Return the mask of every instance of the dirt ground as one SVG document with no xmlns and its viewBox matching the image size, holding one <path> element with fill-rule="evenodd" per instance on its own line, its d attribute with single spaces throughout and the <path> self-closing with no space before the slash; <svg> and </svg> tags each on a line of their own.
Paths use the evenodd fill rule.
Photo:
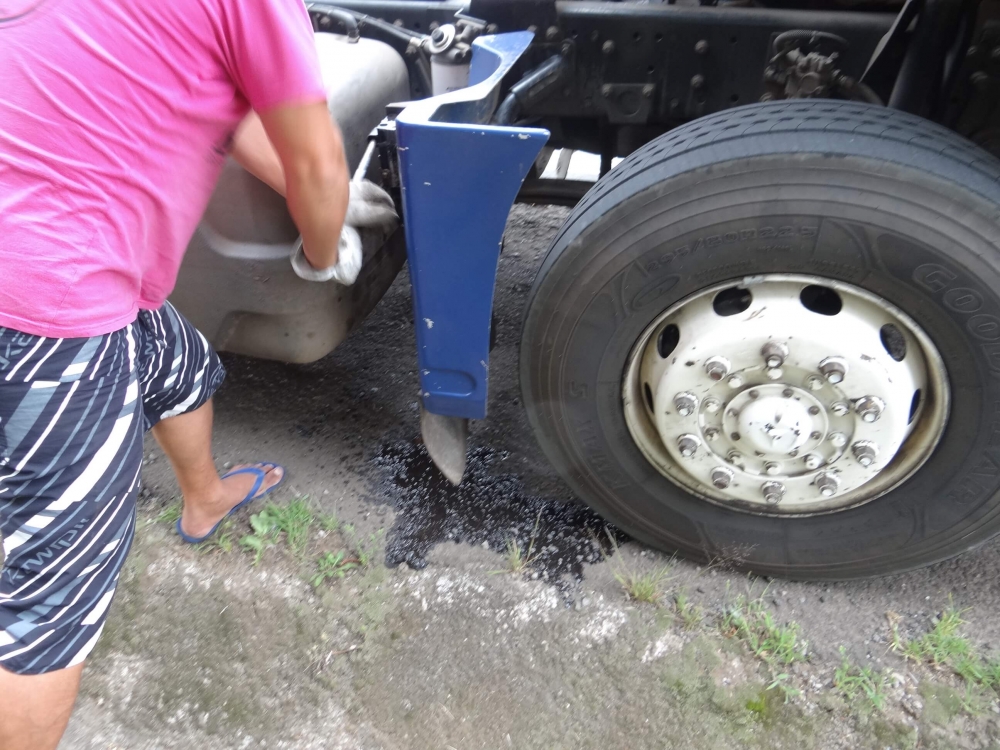
<svg viewBox="0 0 1000 750">
<path fill-rule="evenodd" d="M 448 487 L 431 468 L 419 442 L 416 368 L 408 281 L 403 274 L 367 323 L 330 357 L 306 367 L 228 358 L 229 378 L 217 402 L 217 455 L 220 466 L 250 459 L 277 461 L 289 468 L 289 481 L 274 497 L 279 506 L 306 497 L 316 515 L 306 544 L 267 547 L 258 565 L 238 542 L 252 531 L 247 514 L 239 517 L 218 545 L 199 550 L 179 543 L 169 522 L 177 490 L 162 454 L 149 442 L 138 536 L 102 641 L 91 660 L 63 748 L 262 748 L 395 750 L 689 748 L 1000 748 L 1000 707 L 992 694 L 956 677 L 951 666 L 905 661 L 892 647 L 894 621 L 900 640 L 917 639 L 949 607 L 962 612 L 967 646 L 988 657 L 1000 648 L 1000 545 L 993 542 L 958 559 L 906 575 L 869 581 L 821 585 L 756 580 L 724 569 L 671 560 L 618 536 L 616 553 L 599 519 L 576 503 L 539 453 L 521 409 L 516 371 L 521 312 L 533 273 L 565 213 L 560 209 L 515 209 L 499 271 L 497 348 L 492 353 L 490 419 L 474 425 L 469 475 L 460 489 Z M 796 662 L 778 666 L 726 617 L 744 596 L 779 628 L 794 624 Z M 629 600 L 615 576 L 668 566 L 659 606 Z M 372 554 L 372 562 L 313 586 L 318 557 L 344 549 L 350 561 Z M 843 692 L 842 658 L 876 676 L 878 703 Z M 525 574 L 510 574 L 503 550 L 512 537 L 529 546 L 536 557 Z"/>
</svg>

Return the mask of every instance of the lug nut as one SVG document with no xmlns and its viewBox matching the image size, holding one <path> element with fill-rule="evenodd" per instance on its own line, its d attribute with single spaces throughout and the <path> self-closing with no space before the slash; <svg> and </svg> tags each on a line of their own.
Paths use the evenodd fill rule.
<svg viewBox="0 0 1000 750">
<path fill-rule="evenodd" d="M 835 416 L 844 416 L 849 413 L 850 408 L 848 404 L 842 402 L 838 402 L 832 405 L 831 410 Z"/>
<path fill-rule="evenodd" d="M 868 423 L 872 423 L 878 420 L 885 408 L 885 403 L 880 398 L 873 396 L 864 396 L 855 402 L 855 409 L 862 420 Z"/>
<path fill-rule="evenodd" d="M 766 474 L 772 476 L 776 475 L 780 473 L 781 468 L 779 464 L 775 462 L 767 462 L 764 468 Z"/>
<path fill-rule="evenodd" d="M 784 344 L 779 342 L 769 341 L 761 348 L 761 353 L 768 368 L 778 368 L 782 366 L 788 355 L 788 347 Z"/>
<path fill-rule="evenodd" d="M 841 448 L 845 446 L 847 442 L 846 436 L 842 433 L 838 432 L 835 432 L 830 434 L 828 438 L 831 444 L 838 448 Z"/>
<path fill-rule="evenodd" d="M 727 376 L 731 368 L 730 362 L 726 358 L 719 356 L 713 356 L 706 361 L 705 368 L 706 372 L 710 378 L 715 381 L 720 381 Z"/>
<path fill-rule="evenodd" d="M 873 441 L 858 441 L 852 445 L 852 452 L 856 460 L 864 467 L 869 467 L 874 463 L 878 456 L 878 447 Z"/>
<path fill-rule="evenodd" d="M 823 472 L 817 476 L 815 484 L 823 497 L 831 497 L 836 493 L 840 485 L 840 479 L 835 475 L 828 472 Z"/>
<path fill-rule="evenodd" d="M 808 470 L 814 470 L 820 467 L 824 460 L 817 454 L 812 453 L 807 455 L 802 459 Z"/>
<path fill-rule="evenodd" d="M 765 371 L 766 377 L 771 380 L 778 380 L 782 378 L 783 374 L 782 368 L 778 367 L 776 368 L 770 368 Z"/>
<path fill-rule="evenodd" d="M 716 413 L 720 410 L 721 406 L 721 402 L 713 398 L 709 398 L 711 399 L 706 399 L 703 403 L 705 410 L 710 413 Z"/>
<path fill-rule="evenodd" d="M 832 384 L 838 384 L 842 382 L 847 373 L 848 369 L 846 361 L 841 357 L 828 357 L 821 361 L 819 369 L 822 375 Z"/>
<path fill-rule="evenodd" d="M 674 403 L 676 411 L 680 416 L 687 417 L 694 413 L 698 405 L 698 399 L 692 393 L 682 393 L 675 396 Z"/>
<path fill-rule="evenodd" d="M 785 492 L 785 487 L 780 482 L 772 481 L 767 481 L 762 486 L 762 491 L 765 501 L 771 505 L 776 505 L 783 499 Z"/>
<path fill-rule="evenodd" d="M 817 376 L 813 375 L 808 378 L 806 382 L 807 386 L 810 390 L 817 391 L 823 388 L 823 379 Z"/>
<path fill-rule="evenodd" d="M 809 436 L 811 440 L 820 440 L 822 437 L 822 433 L 819 431 L 812 431 Z"/>
<path fill-rule="evenodd" d="M 697 436 L 690 434 L 685 434 L 678 438 L 678 449 L 683 457 L 692 457 L 700 446 L 702 441 Z"/>
<path fill-rule="evenodd" d="M 704 430 L 705 439 L 711 442 L 716 440 L 720 436 L 720 431 L 714 427 L 710 427 Z"/>
<path fill-rule="evenodd" d="M 727 382 L 730 388 L 735 389 L 742 387 L 744 381 L 742 377 L 738 374 L 734 374 L 729 377 Z"/>
<path fill-rule="evenodd" d="M 737 451 L 733 450 L 727 454 L 727 460 L 731 463 L 736 464 L 740 464 L 743 462 L 743 458 L 742 454 Z"/>
<path fill-rule="evenodd" d="M 727 412 L 729 416 L 734 418 L 738 418 L 740 413 L 738 409 L 734 408 L 730 408 Z"/>
<path fill-rule="evenodd" d="M 734 476 L 733 472 L 729 469 L 724 467 L 717 467 L 712 470 L 711 477 L 712 483 L 715 488 L 722 490 L 727 489 L 730 485 Z"/>
</svg>

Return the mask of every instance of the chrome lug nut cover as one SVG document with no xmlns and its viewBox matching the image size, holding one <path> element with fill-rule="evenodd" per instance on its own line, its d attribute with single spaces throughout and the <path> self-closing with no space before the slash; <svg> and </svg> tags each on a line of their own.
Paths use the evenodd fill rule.
<svg viewBox="0 0 1000 750">
<path fill-rule="evenodd" d="M 705 370 L 710 379 L 714 381 L 720 381 L 726 377 L 730 371 L 731 367 L 729 360 L 724 357 L 718 356 L 713 356 L 706 361 Z"/>
<path fill-rule="evenodd" d="M 820 493 L 825 497 L 831 497 L 836 493 L 840 485 L 840 480 L 835 474 L 828 472 L 823 472 L 816 477 L 816 486 Z"/>
<path fill-rule="evenodd" d="M 766 366 L 772 369 L 781 367 L 788 355 L 789 351 L 787 345 L 783 343 L 773 341 L 769 341 L 763 345 L 761 352 Z"/>
<path fill-rule="evenodd" d="M 872 441 L 862 440 L 854 443 L 852 447 L 852 452 L 858 463 L 867 468 L 874 464 L 878 456 L 878 446 Z"/>
<path fill-rule="evenodd" d="M 701 444 L 701 440 L 696 435 L 690 434 L 683 434 L 678 440 L 678 449 L 683 457 L 692 457 L 697 451 Z"/>
<path fill-rule="evenodd" d="M 721 490 L 727 489 L 732 482 L 734 475 L 733 471 L 725 467 L 716 467 L 713 470 L 711 475 L 713 486 Z"/>
<path fill-rule="evenodd" d="M 885 402 L 878 397 L 869 395 L 858 399 L 855 405 L 855 410 L 862 420 L 868 423 L 876 422 L 882 415 L 885 409 Z"/>
<path fill-rule="evenodd" d="M 782 483 L 775 481 L 769 481 L 762 484 L 761 491 L 766 502 L 770 505 L 776 505 L 781 502 L 785 494 L 786 490 Z"/>
<path fill-rule="evenodd" d="M 846 360 L 842 357 L 836 356 L 832 356 L 826 358 L 820 362 L 820 372 L 830 383 L 835 385 L 841 383 L 845 378 L 848 371 L 848 366 Z"/>
<path fill-rule="evenodd" d="M 676 396 L 674 400 L 674 405 L 679 415 L 686 417 L 692 415 L 697 408 L 698 404 L 698 398 L 690 393 L 681 393 Z"/>
</svg>

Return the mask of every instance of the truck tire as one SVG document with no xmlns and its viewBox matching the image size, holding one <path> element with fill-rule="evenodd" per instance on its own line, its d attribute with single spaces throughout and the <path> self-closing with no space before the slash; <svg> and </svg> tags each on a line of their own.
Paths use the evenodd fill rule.
<svg viewBox="0 0 1000 750">
<path fill-rule="evenodd" d="M 729 110 L 677 128 L 633 153 L 593 188 L 566 221 L 542 264 L 529 299 L 521 343 L 521 383 L 528 416 L 542 449 L 579 497 L 610 522 L 651 546 L 768 575 L 794 579 L 843 579 L 894 573 L 946 559 L 985 541 L 1000 530 L 1000 161 L 942 127 L 905 113 L 857 103 L 817 100 L 768 103 Z"/>
</svg>

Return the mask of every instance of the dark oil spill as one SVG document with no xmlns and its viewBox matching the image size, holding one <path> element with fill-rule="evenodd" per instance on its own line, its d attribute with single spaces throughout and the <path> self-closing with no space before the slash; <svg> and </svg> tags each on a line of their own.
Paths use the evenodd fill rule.
<svg viewBox="0 0 1000 750">
<path fill-rule="evenodd" d="M 474 448 L 470 453 L 465 478 L 459 487 L 452 486 L 435 467 L 422 444 L 394 443 L 383 447 L 375 459 L 375 465 L 381 468 L 377 500 L 393 505 L 398 515 L 387 536 L 386 564 L 392 568 L 404 562 L 414 568 L 426 567 L 426 556 L 434 545 L 447 540 L 481 546 L 485 542 L 495 551 L 505 552 L 509 540 L 515 539 L 525 552 L 534 536 L 533 554 L 538 554 L 530 568 L 552 583 L 565 583 L 564 575 L 581 578 L 584 564 L 597 562 L 610 551 L 609 531 L 618 544 L 628 538 L 587 508 L 571 499 L 557 500 L 529 495 L 517 476 L 497 471 L 505 454 L 485 447 Z"/>
</svg>

